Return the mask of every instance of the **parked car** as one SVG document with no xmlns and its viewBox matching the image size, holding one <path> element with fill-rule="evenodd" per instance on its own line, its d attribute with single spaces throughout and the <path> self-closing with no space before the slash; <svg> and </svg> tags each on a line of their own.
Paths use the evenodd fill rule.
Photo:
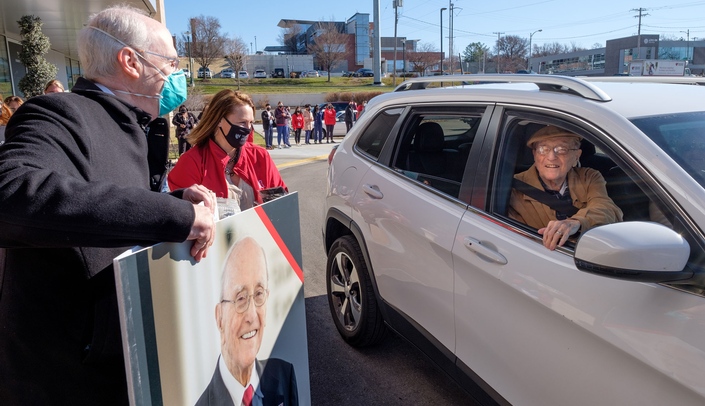
<svg viewBox="0 0 705 406">
<path fill-rule="evenodd" d="M 238 73 L 238 77 L 241 79 L 249 79 L 249 75 L 247 71 L 239 71 Z"/>
<path fill-rule="evenodd" d="M 550 75 L 520 74 L 516 75 L 455 75 L 453 82 L 473 84 L 451 88 L 427 87 L 429 83 L 450 82 L 446 76 L 408 79 L 393 92 L 374 97 L 354 127 L 330 155 L 323 223 L 324 247 L 327 253 L 327 293 L 333 324 L 351 346 L 373 345 L 383 339 L 389 327 L 409 340 L 482 404 L 551 405 L 705 405 L 705 297 L 705 118 L 703 78 L 592 77 L 582 79 Z M 514 175 L 531 167 L 534 152 L 526 146 L 528 136 L 550 124 L 582 136 L 580 165 L 600 171 L 608 194 L 624 213 L 624 221 L 578 231 L 564 246 L 549 251 L 537 230 L 508 215 Z"/>
<path fill-rule="evenodd" d="M 265 70 L 261 69 L 256 69 L 253 76 L 255 78 L 267 78 L 267 75 Z"/>
<path fill-rule="evenodd" d="M 209 79 L 213 77 L 212 70 L 211 72 L 210 68 L 206 68 L 200 67 L 202 68 L 199 68 L 197 76 L 199 78 L 209 78 Z"/>
<path fill-rule="evenodd" d="M 318 77 L 320 76 L 318 71 L 314 70 L 310 70 L 312 71 L 306 71 L 302 73 L 302 77 L 305 77 L 309 78 L 314 77 Z"/>
<path fill-rule="evenodd" d="M 328 104 L 332 104 L 336 111 L 336 123 L 334 128 L 333 137 L 341 137 L 346 135 L 346 127 L 344 121 L 344 112 L 349 102 L 331 102 L 329 103 L 325 103 L 319 104 L 319 109 L 324 109 Z M 326 129 L 324 124 L 323 129 L 323 136 L 325 137 L 327 133 Z"/>
<path fill-rule="evenodd" d="M 272 78 L 283 78 L 285 77 L 284 70 L 283 68 L 275 68 L 272 72 Z"/>
<path fill-rule="evenodd" d="M 184 76 L 187 78 L 190 78 L 191 76 L 191 74 L 188 68 L 183 68 L 182 71 L 184 72 Z"/>
<path fill-rule="evenodd" d="M 236 77 L 235 74 L 234 70 L 230 68 L 225 68 L 227 69 L 223 69 L 220 73 L 220 77 L 223 78 L 229 78 L 231 79 Z"/>
<path fill-rule="evenodd" d="M 373 73 L 372 69 L 364 68 L 360 68 L 352 75 L 355 77 L 373 77 L 374 75 L 374 71 Z"/>
</svg>

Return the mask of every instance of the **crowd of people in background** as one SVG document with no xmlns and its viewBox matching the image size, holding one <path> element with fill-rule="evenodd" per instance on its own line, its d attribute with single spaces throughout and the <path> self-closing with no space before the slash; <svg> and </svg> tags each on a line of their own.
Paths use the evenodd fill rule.
<svg viewBox="0 0 705 406">
<path fill-rule="evenodd" d="M 3 99 L 1 94 L 0 97 L 0 146 L 5 142 L 5 128 L 11 117 L 24 102 L 22 98 L 18 96 L 9 96 Z M 61 92 L 65 91 L 63 84 L 58 80 L 54 79 L 47 83 L 44 90 L 44 94 Z"/>
<path fill-rule="evenodd" d="M 277 141 L 276 148 L 291 148 L 290 136 L 294 135 L 294 145 L 298 146 L 323 143 L 324 133 L 326 138 L 325 143 L 336 143 L 333 138 L 333 133 L 337 119 L 337 111 L 331 102 L 327 104 L 322 108 L 316 105 L 295 106 L 293 114 L 290 107 L 285 105 L 280 101 L 274 111 L 270 103 L 266 104 L 261 116 L 265 149 L 270 150 L 275 148 L 273 136 L 276 127 Z M 178 112 L 174 112 L 172 122 L 178 145 L 178 155 L 180 156 L 192 147 L 188 140 L 189 135 L 199 122 L 207 106 L 207 103 L 197 117 L 184 105 L 179 106 Z M 18 96 L 10 96 L 4 99 L 0 96 L 0 146 L 4 141 L 4 129 L 11 116 L 23 103 L 23 99 Z M 344 112 L 344 118 L 347 134 L 364 109 L 367 102 L 357 103 L 350 101 Z M 47 83 L 44 90 L 44 94 L 66 92 L 63 84 L 55 78 Z"/>
</svg>

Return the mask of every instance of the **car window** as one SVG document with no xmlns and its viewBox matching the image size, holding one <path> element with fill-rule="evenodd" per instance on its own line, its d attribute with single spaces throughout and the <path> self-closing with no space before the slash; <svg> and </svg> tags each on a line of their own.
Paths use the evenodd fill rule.
<svg viewBox="0 0 705 406">
<path fill-rule="evenodd" d="M 380 112 L 366 128 L 362 134 L 358 139 L 356 145 L 357 150 L 373 159 L 378 159 L 385 143 L 389 137 L 390 133 L 403 110 L 401 107 L 394 109 L 390 109 Z"/>
<path fill-rule="evenodd" d="M 509 215 L 510 196 L 512 191 L 512 181 L 515 174 L 528 170 L 533 163 L 533 153 L 526 145 L 528 138 L 539 129 L 549 124 L 560 126 L 584 137 L 580 145 L 582 152 L 579 160 L 580 166 L 597 170 L 605 180 L 607 194 L 623 213 L 623 221 L 639 221 L 656 222 L 673 229 L 685 237 L 691 247 L 691 256 L 687 266 L 695 272 L 696 278 L 684 284 L 679 284 L 679 288 L 702 294 L 705 286 L 705 244 L 700 233 L 682 213 L 677 204 L 659 185 L 654 184 L 647 168 L 635 166 L 635 159 L 623 156 L 607 147 L 606 143 L 598 136 L 573 124 L 546 117 L 511 112 L 507 112 L 496 143 L 495 170 L 492 179 L 488 197 L 490 211 L 536 236 L 536 244 L 541 244 L 537 230 L 511 219 Z M 564 247 L 569 251 L 573 250 L 579 235 L 575 234 Z"/>
<path fill-rule="evenodd" d="M 671 114 L 663 116 L 644 117 L 632 120 L 634 124 L 655 142 L 665 152 L 669 155 L 695 180 L 705 188 L 705 112 L 689 112 L 691 113 Z"/>
<path fill-rule="evenodd" d="M 461 183 L 474 138 L 482 117 L 482 112 L 478 111 L 451 113 L 425 113 L 421 111 L 413 112 L 399 139 L 394 160 L 394 170 L 408 177 L 456 198 L 459 196 Z"/>
</svg>

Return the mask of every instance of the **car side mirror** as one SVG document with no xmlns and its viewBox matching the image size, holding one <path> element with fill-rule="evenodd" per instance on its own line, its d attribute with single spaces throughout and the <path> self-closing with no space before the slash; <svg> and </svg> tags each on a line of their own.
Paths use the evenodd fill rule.
<svg viewBox="0 0 705 406">
<path fill-rule="evenodd" d="M 589 230 L 581 236 L 576 245 L 574 259 L 577 268 L 582 271 L 599 275 L 623 280 L 654 283 L 678 281 L 692 278 L 693 272 L 685 269 L 690 253 L 689 244 L 681 235 L 669 228 L 657 223 L 645 222 L 622 222 L 600 226 Z"/>
</svg>

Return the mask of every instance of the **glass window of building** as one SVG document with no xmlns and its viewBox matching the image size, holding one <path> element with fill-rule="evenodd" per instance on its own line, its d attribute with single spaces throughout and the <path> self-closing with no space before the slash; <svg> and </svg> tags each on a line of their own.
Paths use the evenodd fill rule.
<svg viewBox="0 0 705 406">
<path fill-rule="evenodd" d="M 12 84 L 10 74 L 9 54 L 8 51 L 5 37 L 0 35 L 0 93 L 5 97 L 12 95 Z"/>
</svg>

